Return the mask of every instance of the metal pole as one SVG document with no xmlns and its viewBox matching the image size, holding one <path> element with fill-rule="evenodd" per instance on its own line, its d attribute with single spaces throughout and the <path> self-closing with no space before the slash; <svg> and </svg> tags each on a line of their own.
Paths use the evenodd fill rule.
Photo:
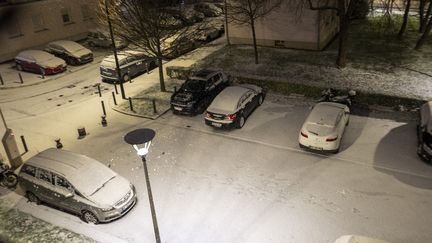
<svg viewBox="0 0 432 243">
<path fill-rule="evenodd" d="M 8 129 L 7 124 L 6 122 L 3 114 L 1 108 L 0 109 L 0 114 L 4 125 L 6 130 Z"/>
<path fill-rule="evenodd" d="M 152 99 L 153 113 L 156 114 L 157 112 L 155 99 Z"/>
<path fill-rule="evenodd" d="M 102 97 L 101 91 L 100 84 L 97 85 L 98 89 L 99 97 Z"/>
<path fill-rule="evenodd" d="M 23 81 L 23 79 L 21 73 L 18 73 L 21 84 L 25 83 Z"/>
<path fill-rule="evenodd" d="M 115 94 L 116 93 L 112 92 L 113 102 L 114 100 L 114 105 L 117 105 Z"/>
<path fill-rule="evenodd" d="M 4 85 L 4 82 L 2 77 L 0 73 L 0 81 L 1 85 Z"/>
<path fill-rule="evenodd" d="M 106 112 L 105 108 L 104 101 L 101 101 L 102 108 L 104 116 L 105 115 L 106 117 Z"/>
<path fill-rule="evenodd" d="M 26 142 L 26 141 L 23 135 L 20 136 L 22 141 L 25 152 L 28 152 L 28 148 Z"/>
<path fill-rule="evenodd" d="M 121 93 L 123 99 L 126 99 L 125 90 L 124 91 L 123 81 L 120 73 L 120 69 L 117 55 L 117 51 L 114 38 L 112 26 L 111 21 L 109 15 L 107 0 L 104 1 L 105 5 L 105 10 L 107 18 L 108 25 L 110 33 L 112 48 L 115 60 L 116 66 L 117 79 L 120 83 L 120 87 Z"/>
<path fill-rule="evenodd" d="M 114 82 L 115 93 L 118 94 L 118 91 L 116 82 Z"/>
<path fill-rule="evenodd" d="M 127 98 L 129 99 L 130 110 L 133 111 L 134 111 L 131 97 Z"/>
<path fill-rule="evenodd" d="M 148 193 L 149 200 L 151 212 L 153 224 L 155 237 L 157 243 L 159 243 L 161 242 L 160 237 L 157 220 L 156 215 L 151 188 L 148 172 L 148 170 L 145 156 L 141 156 L 142 160 L 144 169 L 145 176 L 147 189 Z"/>
</svg>

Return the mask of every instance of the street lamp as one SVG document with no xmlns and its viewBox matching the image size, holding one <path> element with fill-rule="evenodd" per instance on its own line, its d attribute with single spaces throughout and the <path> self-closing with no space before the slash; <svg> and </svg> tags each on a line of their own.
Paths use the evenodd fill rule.
<svg viewBox="0 0 432 243">
<path fill-rule="evenodd" d="M 133 146 L 137 153 L 137 155 L 141 157 L 143 164 L 146 182 L 147 189 L 149 200 L 152 218 L 154 230 L 155 238 L 157 243 L 160 243 L 160 236 L 156 216 L 152 193 L 150 183 L 147 166 L 146 159 L 146 155 L 148 154 L 152 139 L 155 137 L 155 131 L 151 129 L 144 128 L 142 129 L 137 129 L 130 132 L 126 134 L 124 138 L 125 142 Z M 142 146 L 140 147 L 137 146 Z"/>
</svg>

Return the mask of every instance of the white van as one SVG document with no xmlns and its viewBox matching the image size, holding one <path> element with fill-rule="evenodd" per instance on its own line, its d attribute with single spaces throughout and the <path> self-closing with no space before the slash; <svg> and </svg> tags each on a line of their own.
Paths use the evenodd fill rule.
<svg viewBox="0 0 432 243">
<path fill-rule="evenodd" d="M 29 200 L 38 204 L 42 202 L 49 204 L 81 216 L 85 222 L 96 224 L 100 222 L 107 222 L 113 220 L 122 216 L 132 209 L 137 200 L 135 189 L 133 185 L 127 180 L 103 164 L 93 159 L 83 155 L 64 150 L 50 148 L 40 153 L 26 161 L 21 168 L 19 175 L 19 182 Z"/>
</svg>

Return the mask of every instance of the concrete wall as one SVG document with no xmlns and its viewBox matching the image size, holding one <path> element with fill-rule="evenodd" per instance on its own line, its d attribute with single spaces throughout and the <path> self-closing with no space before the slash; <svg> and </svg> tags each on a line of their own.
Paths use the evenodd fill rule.
<svg viewBox="0 0 432 243">
<path fill-rule="evenodd" d="M 12 59 L 21 50 L 33 48 L 42 48 L 48 42 L 60 39 L 66 39 L 77 40 L 85 37 L 88 29 L 95 27 L 97 21 L 96 12 L 97 1 L 75 0 L 45 0 L 12 5 L 8 5 L 0 7 L 1 13 L 9 13 L 8 23 L 1 25 L 0 34 L 0 63 Z M 62 13 L 68 12 L 69 17 L 69 21 L 64 22 Z"/>
<path fill-rule="evenodd" d="M 334 22 L 323 25 L 323 18 L 327 16 L 320 13 L 325 12 L 332 12 L 331 14 L 335 15 L 334 11 L 314 11 L 305 7 L 299 12 L 294 12 L 293 7 L 288 4 L 289 0 L 286 0 L 279 9 L 276 10 L 266 17 L 256 23 L 256 33 L 258 45 L 263 46 L 280 47 L 302 49 L 319 50 L 326 46 L 330 40 L 334 37 L 337 31 L 334 30 L 334 26 L 337 25 L 337 18 L 328 18 Z M 235 23 L 229 23 L 228 27 L 230 42 L 234 44 L 252 44 L 252 32 L 249 26 L 241 26 Z"/>
</svg>

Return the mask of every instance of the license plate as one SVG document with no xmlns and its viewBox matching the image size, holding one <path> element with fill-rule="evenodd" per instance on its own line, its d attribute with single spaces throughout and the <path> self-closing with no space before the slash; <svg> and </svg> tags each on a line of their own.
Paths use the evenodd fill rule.
<svg viewBox="0 0 432 243">
<path fill-rule="evenodd" d="M 180 111 L 183 109 L 180 107 L 174 107 L 175 110 Z"/>
<path fill-rule="evenodd" d="M 216 127 L 220 127 L 223 125 L 219 123 L 212 122 L 212 125 Z"/>
</svg>

